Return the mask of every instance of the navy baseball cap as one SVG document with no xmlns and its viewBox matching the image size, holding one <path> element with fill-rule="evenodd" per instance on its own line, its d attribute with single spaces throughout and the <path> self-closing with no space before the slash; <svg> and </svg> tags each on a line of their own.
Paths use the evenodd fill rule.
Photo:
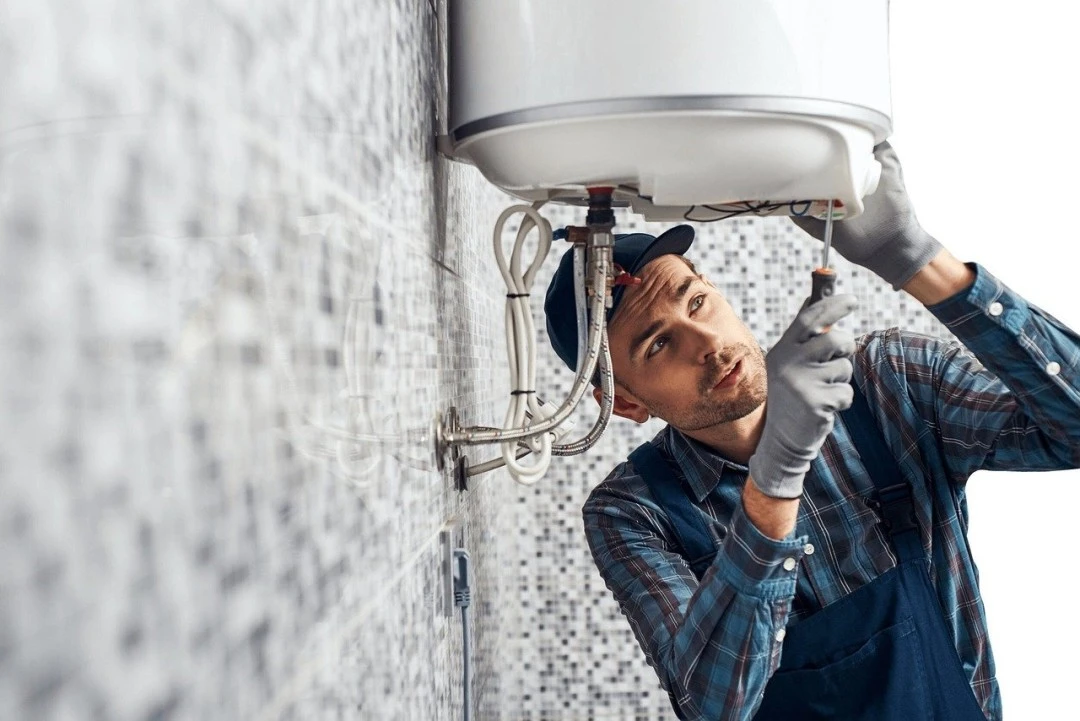
<svg viewBox="0 0 1080 721">
<path fill-rule="evenodd" d="M 548 287 L 544 306 L 548 334 L 552 347 L 572 371 L 577 369 L 578 338 L 573 265 L 573 248 L 562 255 L 559 266 Z M 672 254 L 683 255 L 690 247 L 694 238 L 694 229 L 688 225 L 678 225 L 657 236 L 641 233 L 615 235 L 614 252 L 614 263 L 632 275 L 637 275 L 649 262 L 663 255 Z M 625 286 L 616 286 L 613 290 L 613 305 L 606 313 L 606 319 L 610 323 L 623 297 Z"/>
</svg>

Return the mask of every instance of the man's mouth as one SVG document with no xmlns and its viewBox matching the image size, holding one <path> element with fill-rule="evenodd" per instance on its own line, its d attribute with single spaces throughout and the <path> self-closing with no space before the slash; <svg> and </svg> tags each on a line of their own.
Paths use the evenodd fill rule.
<svg viewBox="0 0 1080 721">
<path fill-rule="evenodd" d="M 740 358 L 730 367 L 724 373 L 713 387 L 713 389 L 727 388 L 735 385 L 741 377 L 742 365 L 742 359 Z"/>
</svg>

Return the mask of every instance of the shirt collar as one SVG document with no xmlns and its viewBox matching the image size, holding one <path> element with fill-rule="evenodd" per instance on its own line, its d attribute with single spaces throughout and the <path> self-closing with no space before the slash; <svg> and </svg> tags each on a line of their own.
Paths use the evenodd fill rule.
<svg viewBox="0 0 1080 721">
<path fill-rule="evenodd" d="M 669 425 L 665 429 L 663 437 L 663 445 L 680 468 L 694 496 L 696 502 L 700 503 L 718 484 L 724 471 L 728 469 L 742 473 L 748 473 L 747 466 L 729 460 L 710 447 L 685 435 Z"/>
</svg>

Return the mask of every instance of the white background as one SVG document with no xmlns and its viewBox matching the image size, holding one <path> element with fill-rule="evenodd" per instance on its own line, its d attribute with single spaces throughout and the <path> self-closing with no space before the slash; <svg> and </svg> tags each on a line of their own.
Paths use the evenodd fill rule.
<svg viewBox="0 0 1080 721">
<path fill-rule="evenodd" d="M 891 46 L 894 133 L 893 140 L 903 164 L 907 184 L 922 224 L 961 259 L 980 262 L 1019 293 L 1075 329 L 1080 329 L 1080 234 L 1077 230 L 1080 156 L 1076 135 L 1080 80 L 1080 13 L 1072 3 L 1032 0 L 1007 6 L 952 0 L 893 0 L 891 8 Z M 1037 474 L 979 472 L 970 481 L 971 543 L 979 568 L 1007 719 L 1078 719 L 1074 662 L 1080 650 L 1080 633 L 1074 620 L 1078 566 L 1076 521 L 1080 495 L 1080 470 Z M 1075 379 L 1079 368 L 1065 370 Z"/>
</svg>

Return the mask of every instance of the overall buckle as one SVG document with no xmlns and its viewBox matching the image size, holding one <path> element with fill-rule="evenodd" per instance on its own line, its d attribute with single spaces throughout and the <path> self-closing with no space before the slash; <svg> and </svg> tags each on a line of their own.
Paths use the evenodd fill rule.
<svg viewBox="0 0 1080 721">
<path fill-rule="evenodd" d="M 881 489 L 878 494 L 878 500 L 876 504 L 880 512 L 882 521 L 891 535 L 898 534 L 907 531 L 920 529 L 914 514 L 914 505 L 910 485 L 907 481 Z"/>
</svg>

